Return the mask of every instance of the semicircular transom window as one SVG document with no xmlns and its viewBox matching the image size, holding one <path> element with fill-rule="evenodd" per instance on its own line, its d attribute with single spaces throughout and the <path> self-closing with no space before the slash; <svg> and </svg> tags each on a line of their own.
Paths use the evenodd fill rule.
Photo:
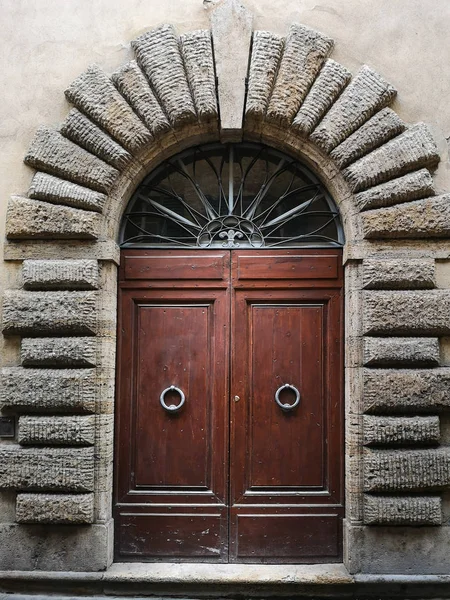
<svg viewBox="0 0 450 600">
<path fill-rule="evenodd" d="M 163 163 L 142 181 L 132 197 L 123 218 L 120 243 L 122 247 L 186 247 L 211 248 L 338 247 L 343 245 L 343 234 L 338 209 L 327 190 L 309 169 L 295 159 L 264 145 L 249 143 L 213 144 L 195 147 L 174 156 Z"/>
</svg>

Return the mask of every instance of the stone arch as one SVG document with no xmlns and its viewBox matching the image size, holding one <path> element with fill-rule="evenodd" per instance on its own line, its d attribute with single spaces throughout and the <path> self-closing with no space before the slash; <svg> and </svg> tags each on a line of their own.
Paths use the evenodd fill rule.
<svg viewBox="0 0 450 600">
<path fill-rule="evenodd" d="M 92 524 L 93 535 L 110 536 L 110 519 L 115 327 L 115 266 L 118 260 L 117 233 L 122 213 L 135 186 L 158 162 L 182 148 L 210 140 L 259 140 L 291 152 L 311 165 L 339 203 L 346 232 L 347 287 L 348 451 L 348 523 L 356 525 L 439 525 L 442 519 L 439 490 L 450 483 L 450 453 L 439 442 L 439 414 L 449 408 L 449 372 L 439 365 L 438 336 L 450 334 L 448 293 L 436 288 L 435 259 L 444 256 L 442 248 L 429 240 L 450 237 L 450 195 L 436 195 L 431 171 L 440 161 L 436 145 L 426 124 L 408 126 L 389 106 L 397 92 L 377 73 L 365 65 L 355 76 L 330 57 L 334 41 L 319 32 L 294 23 L 285 38 L 263 31 L 252 32 L 250 16 L 241 8 L 227 21 L 230 2 L 214 8 L 211 29 L 178 36 L 171 25 L 160 26 L 131 42 L 136 58 L 109 76 L 99 66 L 90 66 L 65 92 L 73 107 L 60 129 L 39 128 L 24 161 L 36 170 L 26 197 L 13 197 L 8 205 L 6 259 L 22 261 L 22 289 L 4 293 L 3 334 L 21 336 L 21 366 L 4 369 L 2 407 L 19 415 L 18 443 L 1 446 L 0 487 L 17 490 L 16 519 L 18 523 Z M 240 62 L 230 66 L 225 39 L 239 29 Z M 110 561 L 106 542 L 102 546 L 104 565 Z M 86 570 L 98 568 L 86 562 Z"/>
</svg>

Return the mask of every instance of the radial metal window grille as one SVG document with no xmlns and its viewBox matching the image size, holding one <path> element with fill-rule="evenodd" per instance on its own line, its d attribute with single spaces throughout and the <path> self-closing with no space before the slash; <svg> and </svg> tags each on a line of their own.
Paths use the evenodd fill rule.
<svg viewBox="0 0 450 600">
<path fill-rule="evenodd" d="M 267 146 L 247 143 L 233 144 L 214 144 L 194 147 L 167 160 L 141 182 L 132 197 L 123 218 L 121 236 L 121 247 L 183 247 L 214 248 L 339 247 L 343 245 L 343 234 L 338 209 L 328 192 L 310 170 L 296 160 Z"/>
</svg>

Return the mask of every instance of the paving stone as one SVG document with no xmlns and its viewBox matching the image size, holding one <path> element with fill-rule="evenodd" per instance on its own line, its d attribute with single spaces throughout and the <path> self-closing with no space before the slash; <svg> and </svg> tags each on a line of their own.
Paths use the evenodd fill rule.
<svg viewBox="0 0 450 600">
<path fill-rule="evenodd" d="M 401 445 L 406 446 L 411 445 L 434 444 L 438 444 L 440 440 L 440 422 L 438 416 L 421 416 L 403 417 L 369 416 L 365 415 L 363 420 L 364 444 L 370 446 L 396 446 Z"/>
<path fill-rule="evenodd" d="M 18 438 L 19 443 L 23 445 L 47 445 L 90 446 L 94 445 L 95 437 L 95 416 L 91 415 L 87 416 L 33 416 L 28 415 L 19 417 Z"/>
<path fill-rule="evenodd" d="M 373 337 L 365 337 L 363 341 L 364 347 L 364 364 L 371 367 L 376 366 L 438 366 L 440 362 L 440 350 L 438 338 L 420 338 L 414 337 L 410 338 L 390 337 L 381 338 Z"/>
<path fill-rule="evenodd" d="M 94 494 L 79 494 L 75 495 L 61 494 L 31 494 L 23 493 L 17 495 L 16 508 L 16 519 L 18 523 L 65 524 L 89 524 L 94 522 Z"/>
<path fill-rule="evenodd" d="M 363 263 L 363 288 L 368 289 L 431 289 L 436 287 L 435 262 L 433 259 L 410 259 L 406 260 L 392 259 L 381 260 L 373 259 L 366 259 Z"/>
<path fill-rule="evenodd" d="M 61 338 L 22 338 L 21 343 L 21 361 L 23 366 L 31 367 L 33 366 L 42 367 L 46 366 L 65 367 L 91 367 L 96 366 L 96 347 L 97 343 L 96 338 L 82 337 L 76 337 L 70 338 L 65 337 Z"/>
<path fill-rule="evenodd" d="M 442 525 L 442 520 L 441 498 L 437 496 L 403 496 L 399 497 L 391 496 L 374 496 L 364 495 L 364 523 L 368 525 L 398 525 L 409 526 Z"/>
</svg>

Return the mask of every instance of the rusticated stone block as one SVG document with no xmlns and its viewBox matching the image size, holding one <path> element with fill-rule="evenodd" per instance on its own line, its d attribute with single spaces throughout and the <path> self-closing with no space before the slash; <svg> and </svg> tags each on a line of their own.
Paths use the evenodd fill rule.
<svg viewBox="0 0 450 600">
<path fill-rule="evenodd" d="M 170 124 L 151 88 L 145 76 L 135 61 L 130 61 L 112 74 L 112 79 L 118 89 L 154 136 L 171 128 Z"/>
<path fill-rule="evenodd" d="M 292 24 L 286 42 L 267 111 L 267 118 L 273 121 L 284 123 L 292 122 L 324 62 L 330 53 L 334 44 L 333 40 L 320 33 L 305 26 L 297 24 Z"/>
<path fill-rule="evenodd" d="M 367 525 L 395 525 L 412 526 L 441 525 L 442 521 L 441 498 L 437 496 L 402 496 L 398 497 L 384 496 L 373 496 L 365 495 L 364 500 L 364 523 Z"/>
<path fill-rule="evenodd" d="M 404 131 L 406 127 L 405 123 L 401 120 L 395 112 L 388 108 L 385 108 L 377 113 L 364 124 L 343 142 L 332 151 L 330 155 L 341 169 L 347 166 Z"/>
<path fill-rule="evenodd" d="M 99 125 L 132 154 L 136 154 L 146 146 L 152 142 L 152 135 L 117 90 L 108 76 L 96 65 L 92 65 L 71 84 L 65 93 L 68 100 Z"/>
<path fill-rule="evenodd" d="M 145 33 L 131 43 L 138 63 L 149 79 L 173 126 L 187 122 L 195 121 L 197 117 L 190 91 L 179 46 L 179 41 L 174 29 L 171 25 L 163 25 Z"/>
<path fill-rule="evenodd" d="M 20 490 L 83 492 L 92 492 L 94 485 L 94 448 L 24 448 L 17 445 L 5 445 L 0 448 L 0 488 L 10 488 Z"/>
<path fill-rule="evenodd" d="M 18 441 L 21 445 L 50 445 L 90 446 L 94 445 L 95 435 L 95 418 L 93 415 L 85 416 L 27 416 L 19 417 Z"/>
<path fill-rule="evenodd" d="M 363 328 L 365 334 L 376 335 L 450 335 L 450 292 L 446 290 L 425 290 L 423 291 L 365 291 L 363 295 L 365 306 Z"/>
<path fill-rule="evenodd" d="M 368 366 L 438 366 L 440 362 L 440 351 L 438 338 L 386 338 L 366 337 L 364 340 L 364 364 Z"/>
<path fill-rule="evenodd" d="M 209 30 L 199 30 L 180 36 L 182 54 L 186 72 L 194 101 L 198 117 L 200 121 L 209 121 L 218 116 L 215 80 L 214 63 L 211 39 L 211 34 Z"/>
<path fill-rule="evenodd" d="M 450 484 L 450 449 L 446 448 L 436 449 L 404 450 L 367 450 L 364 459 L 364 492 L 389 492 L 416 491 L 442 488 Z"/>
<path fill-rule="evenodd" d="M 450 409 L 450 368 L 438 368 L 434 369 L 364 369 L 363 399 L 365 413 L 381 413 L 406 412 L 413 413 L 446 410 Z"/>
<path fill-rule="evenodd" d="M 429 128 L 423 123 L 419 123 L 365 156 L 345 169 L 342 173 L 354 192 L 359 192 L 419 168 L 430 167 L 436 167 L 440 159 L 437 147 Z"/>
<path fill-rule="evenodd" d="M 99 284 L 99 273 L 97 260 L 25 260 L 22 268 L 23 285 L 25 289 L 77 289 L 82 290 L 97 289 Z"/>
<path fill-rule="evenodd" d="M 19 367 L 3 369 L 1 374 L 2 388 L 0 392 L 0 402 L 2 407 L 11 408 L 21 411 L 44 412 L 78 412 L 91 413 L 95 411 L 96 391 L 95 369 L 26 369 Z"/>
<path fill-rule="evenodd" d="M 440 425 L 438 416 L 387 417 L 369 416 L 363 416 L 364 444 L 368 446 L 412 445 L 431 444 L 438 444 L 440 440 Z"/>
<path fill-rule="evenodd" d="M 61 133 L 46 127 L 39 127 L 24 160 L 26 164 L 36 169 L 41 170 L 101 192 L 108 193 L 119 174 L 116 169 L 61 135 Z"/>
<path fill-rule="evenodd" d="M 377 73 L 367 66 L 363 66 L 356 76 L 345 89 L 313 132 L 310 138 L 328 153 L 345 140 L 375 113 L 389 104 L 396 95 L 396 90 Z"/>
<path fill-rule="evenodd" d="M 343 66 L 329 58 L 325 63 L 320 73 L 314 82 L 298 112 L 293 122 L 293 126 L 304 135 L 310 134 L 349 82 L 351 78 L 351 73 Z"/>
<path fill-rule="evenodd" d="M 33 178 L 28 193 L 31 198 L 57 204 L 61 204 L 92 211 L 98 212 L 102 212 L 103 207 L 106 200 L 106 196 L 99 192 L 94 191 L 79 185 L 66 181 L 45 173 L 37 172 Z"/>
<path fill-rule="evenodd" d="M 75 495 L 61 494 L 30 494 L 25 493 L 18 494 L 16 502 L 16 519 L 18 523 L 63 524 L 88 524 L 94 522 L 94 494 L 79 494 Z"/>
<path fill-rule="evenodd" d="M 370 239 L 403 238 L 417 239 L 430 237 L 439 238 L 447 238 L 450 234 L 450 194 L 446 194 L 391 207 L 367 211 L 361 217 L 364 237 Z"/>
<path fill-rule="evenodd" d="M 392 259 L 381 260 L 373 259 L 366 259 L 363 263 L 363 287 L 366 289 L 428 289 L 436 287 L 435 267 L 435 263 L 433 259 L 412 259 L 408 260 Z"/>
<path fill-rule="evenodd" d="M 373 187 L 366 191 L 353 195 L 357 207 L 362 211 L 374 208 L 379 208 L 416 200 L 435 195 L 434 181 L 430 173 L 427 169 L 422 169 L 408 174 L 383 184 Z"/>
<path fill-rule="evenodd" d="M 31 367 L 33 366 L 42 367 L 46 366 L 65 367 L 91 367 L 96 366 L 96 338 L 82 337 L 66 338 L 22 338 L 21 343 L 21 361 L 23 366 Z"/>
<path fill-rule="evenodd" d="M 97 213 L 85 211 L 65 206 L 61 206 L 35 200 L 13 196 L 8 203 L 6 233 L 8 239 L 98 239 L 100 224 L 100 217 Z"/>
<path fill-rule="evenodd" d="M 66 137 L 113 166 L 119 170 L 123 170 L 131 160 L 131 155 L 121 146 L 83 114 L 74 107 L 69 113 L 61 128 L 61 133 Z"/>
<path fill-rule="evenodd" d="M 7 290 L 4 295 L 3 314 L 3 334 L 22 335 L 43 335 L 47 334 L 60 335 L 83 335 L 95 334 L 97 322 L 96 308 L 97 304 L 96 292 L 20 292 L 13 290 Z"/>
<path fill-rule="evenodd" d="M 277 72 L 283 49 L 284 42 L 283 38 L 270 32 L 264 31 L 255 31 L 253 34 L 253 40 L 249 74 L 247 99 L 246 100 L 246 114 L 256 118 L 263 118 L 267 110 L 271 93 L 274 85 Z"/>
</svg>

